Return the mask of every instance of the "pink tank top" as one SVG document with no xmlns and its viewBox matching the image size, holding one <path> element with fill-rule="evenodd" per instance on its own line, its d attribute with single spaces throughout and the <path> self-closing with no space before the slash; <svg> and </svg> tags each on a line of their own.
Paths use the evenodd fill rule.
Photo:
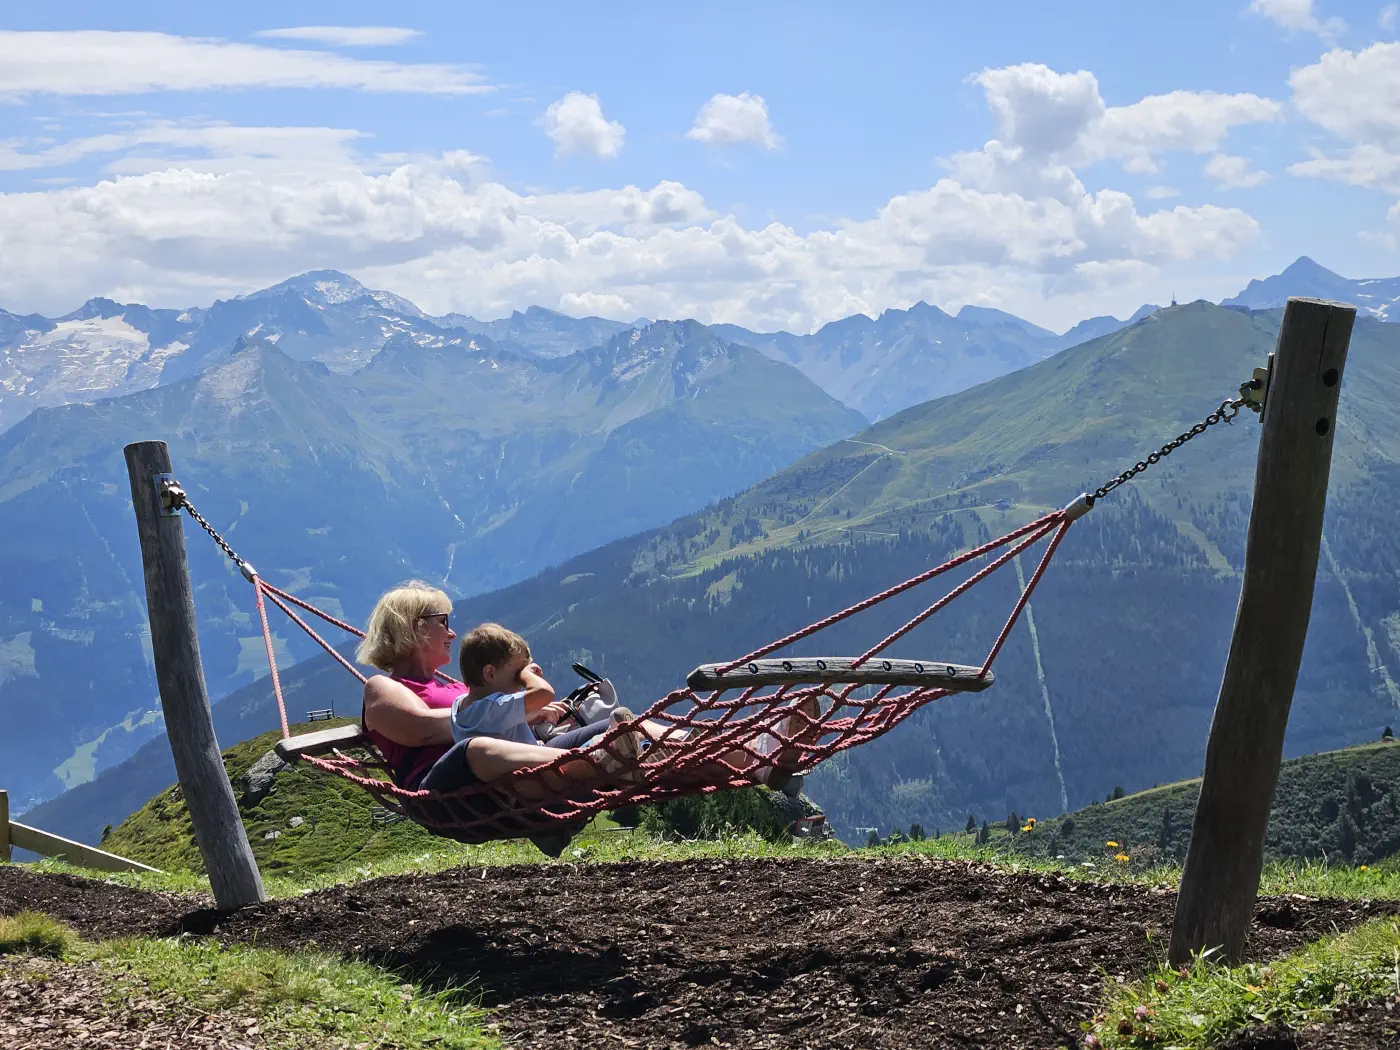
<svg viewBox="0 0 1400 1050">
<path fill-rule="evenodd" d="M 387 760 L 397 785 L 411 788 L 452 745 L 440 744 L 412 747 L 396 743 L 374 730 L 364 727 L 362 715 L 362 729 Z M 428 708 L 450 708 L 454 702 L 465 691 L 463 686 L 434 679 L 429 680 L 395 677 L 394 680 L 404 685 L 420 697 Z"/>
</svg>

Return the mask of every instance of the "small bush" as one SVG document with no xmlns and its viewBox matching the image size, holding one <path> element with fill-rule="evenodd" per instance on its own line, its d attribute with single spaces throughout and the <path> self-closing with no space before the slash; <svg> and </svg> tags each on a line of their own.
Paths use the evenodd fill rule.
<svg viewBox="0 0 1400 1050">
<path fill-rule="evenodd" d="M 763 788 L 740 788 L 687 797 L 641 807 L 640 828 L 652 836 L 669 839 L 717 839 L 752 831 L 769 842 L 791 841 L 791 821 L 784 810 L 770 802 Z"/>
<path fill-rule="evenodd" d="M 78 942 L 77 934 L 64 924 L 46 914 L 30 911 L 23 911 L 11 916 L 0 916 L 0 954 L 32 954 L 61 957 Z"/>
</svg>

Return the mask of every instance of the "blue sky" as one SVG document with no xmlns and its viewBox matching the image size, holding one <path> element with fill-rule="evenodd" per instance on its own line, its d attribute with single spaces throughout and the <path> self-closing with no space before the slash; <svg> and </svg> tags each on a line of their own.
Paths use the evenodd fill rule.
<svg viewBox="0 0 1400 1050">
<path fill-rule="evenodd" d="M 576 314 L 683 316 L 803 330 L 843 315 L 928 301 L 952 310 L 967 301 L 1002 307 L 1060 330 L 1091 313 L 1130 313 L 1141 301 L 1224 296 L 1306 254 L 1350 277 L 1400 274 L 1400 58 L 1394 5 L 1297 0 L 1239 0 L 1235 3 L 902 5 L 770 4 L 263 4 L 34 5 L 0 14 L 0 307 L 58 314 L 97 294 L 167 306 L 203 305 L 313 267 L 339 267 L 432 309 L 494 316 L 535 302 Z"/>
</svg>

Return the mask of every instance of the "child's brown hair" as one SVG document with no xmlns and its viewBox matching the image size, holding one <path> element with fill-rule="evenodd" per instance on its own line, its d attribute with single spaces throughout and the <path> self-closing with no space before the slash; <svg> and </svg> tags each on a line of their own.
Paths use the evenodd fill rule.
<svg viewBox="0 0 1400 1050">
<path fill-rule="evenodd" d="M 531 653 L 528 643 L 518 634 L 496 623 L 484 623 L 473 629 L 460 640 L 459 665 L 463 681 L 471 686 L 482 687 L 486 685 L 482 677 L 483 669 L 489 665 L 499 667 L 522 654 L 529 658 Z"/>
</svg>

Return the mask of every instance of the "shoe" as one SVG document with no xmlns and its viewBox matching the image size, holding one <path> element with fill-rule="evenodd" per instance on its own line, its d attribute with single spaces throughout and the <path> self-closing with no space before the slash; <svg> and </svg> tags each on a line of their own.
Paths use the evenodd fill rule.
<svg viewBox="0 0 1400 1050">
<path fill-rule="evenodd" d="M 529 841 L 548 857 L 557 859 L 571 843 L 579 828 L 574 827 L 555 832 L 541 833 L 527 837 Z"/>
<path fill-rule="evenodd" d="M 639 768 L 643 734 L 639 731 L 629 729 L 614 737 L 605 745 L 589 744 L 592 756 L 604 773 L 622 782 L 633 783 L 642 780 L 642 772 Z M 635 715 L 629 708 L 617 707 L 610 716 L 611 725 L 617 726 L 636 719 Z"/>
<path fill-rule="evenodd" d="M 754 779 L 772 790 L 779 791 L 787 789 L 798 775 L 796 767 L 802 753 L 792 748 L 784 761 L 774 761 L 775 757 L 788 745 L 771 731 L 762 731 L 753 748 L 769 762 L 754 773 Z M 809 731 L 809 723 L 815 723 L 821 716 L 821 703 L 814 696 L 803 700 L 798 709 L 805 718 L 800 721 L 796 712 L 786 718 L 783 732 L 794 739 Z"/>
</svg>

